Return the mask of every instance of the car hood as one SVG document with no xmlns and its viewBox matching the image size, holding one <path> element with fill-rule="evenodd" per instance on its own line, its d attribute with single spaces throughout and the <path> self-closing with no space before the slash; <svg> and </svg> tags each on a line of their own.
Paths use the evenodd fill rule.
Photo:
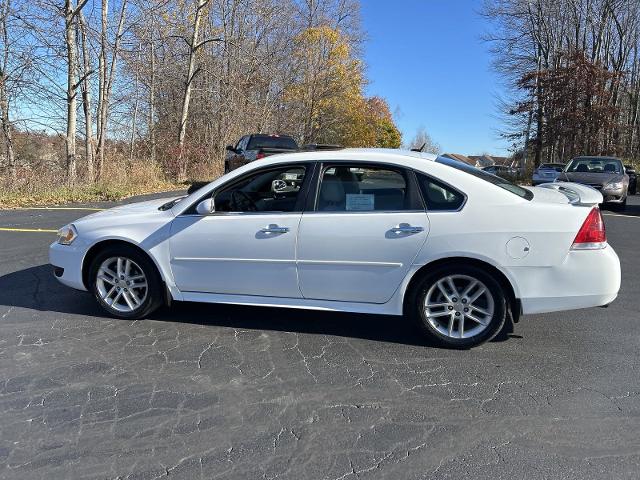
<svg viewBox="0 0 640 480">
<path fill-rule="evenodd" d="M 162 211 L 157 208 L 178 197 L 169 197 L 167 198 L 157 199 L 153 200 L 128 204 L 119 206 L 91 214 L 82 218 L 75 222 L 73 222 L 76 226 L 83 223 L 112 222 L 122 218 L 136 216 L 154 216 L 165 215 L 172 210 Z"/>
<path fill-rule="evenodd" d="M 623 175 L 615 173 L 602 173 L 580 172 L 563 172 L 558 177 L 559 180 L 564 180 L 570 182 L 594 185 L 604 185 L 612 181 L 623 181 Z"/>
</svg>

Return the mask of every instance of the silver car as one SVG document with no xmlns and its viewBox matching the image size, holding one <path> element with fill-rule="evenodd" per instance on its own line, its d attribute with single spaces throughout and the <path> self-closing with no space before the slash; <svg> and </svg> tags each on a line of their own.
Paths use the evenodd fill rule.
<svg viewBox="0 0 640 480">
<path fill-rule="evenodd" d="M 543 163 L 533 171 L 532 180 L 532 185 L 534 186 L 539 185 L 545 183 L 549 183 L 554 182 L 559 175 L 565 168 L 565 164 L 559 163 Z"/>
<path fill-rule="evenodd" d="M 573 182 L 588 185 L 596 189 L 602 193 L 604 199 L 604 203 L 622 209 L 626 207 L 629 183 L 629 177 L 625 172 L 623 164 L 621 160 L 614 157 L 594 156 L 581 156 L 573 159 L 567 166 L 563 172 L 558 175 L 557 181 Z"/>
</svg>

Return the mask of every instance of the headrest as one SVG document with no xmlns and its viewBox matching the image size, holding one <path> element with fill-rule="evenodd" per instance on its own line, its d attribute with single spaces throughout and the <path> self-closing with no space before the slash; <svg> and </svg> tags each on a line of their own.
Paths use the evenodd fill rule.
<svg viewBox="0 0 640 480">
<path fill-rule="evenodd" d="M 345 197 L 345 191 L 342 182 L 337 178 L 332 175 L 325 175 L 322 181 L 321 195 L 321 202 L 327 202 L 338 203 L 344 201 Z"/>
</svg>

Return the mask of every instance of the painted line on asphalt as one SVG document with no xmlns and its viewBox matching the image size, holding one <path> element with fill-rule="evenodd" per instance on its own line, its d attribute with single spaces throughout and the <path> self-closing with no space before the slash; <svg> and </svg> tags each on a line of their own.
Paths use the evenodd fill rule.
<svg viewBox="0 0 640 480">
<path fill-rule="evenodd" d="M 58 230 L 48 229 L 40 229 L 18 228 L 0 227 L 0 231 L 22 232 L 27 232 L 48 233 L 57 233 Z"/>
<path fill-rule="evenodd" d="M 620 214 L 608 213 L 602 213 L 602 215 L 606 216 L 610 216 L 627 218 L 631 218 L 640 219 L 640 217 L 639 216 L 629 215 Z"/>
</svg>

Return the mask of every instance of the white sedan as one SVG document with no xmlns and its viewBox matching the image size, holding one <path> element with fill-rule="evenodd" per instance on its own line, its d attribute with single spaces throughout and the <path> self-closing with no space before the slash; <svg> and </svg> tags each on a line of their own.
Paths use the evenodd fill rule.
<svg viewBox="0 0 640 480">
<path fill-rule="evenodd" d="M 455 160 L 419 153 L 364 148 L 279 155 L 252 162 L 218 179 L 184 198 L 131 204 L 90 215 L 62 228 L 50 249 L 50 261 L 60 282 L 77 289 L 90 291 L 109 314 L 122 318 L 142 318 L 170 300 L 272 306 L 406 316 L 415 320 L 424 332 L 447 347 L 467 348 L 492 339 L 509 319 L 517 321 L 520 315 L 607 305 L 616 298 L 620 285 L 619 257 L 607 243 L 603 221 L 598 206 L 603 197 L 595 189 L 570 183 L 524 188 Z"/>
</svg>

